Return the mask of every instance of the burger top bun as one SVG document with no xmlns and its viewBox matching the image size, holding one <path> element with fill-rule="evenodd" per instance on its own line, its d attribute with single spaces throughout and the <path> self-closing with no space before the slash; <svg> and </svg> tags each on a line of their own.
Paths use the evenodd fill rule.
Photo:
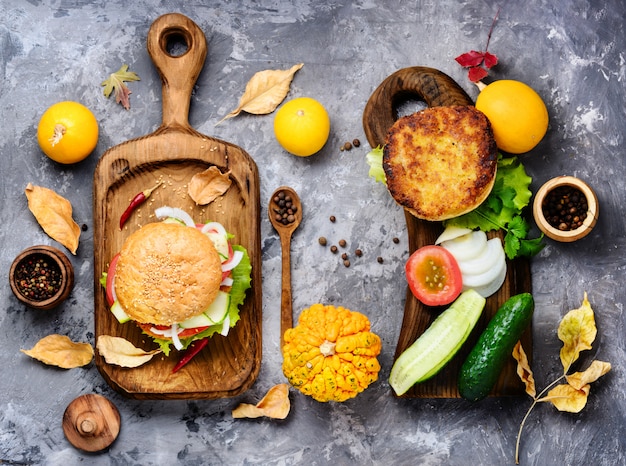
<svg viewBox="0 0 626 466">
<path fill-rule="evenodd" d="M 206 310 L 217 296 L 222 278 L 220 257 L 211 240 L 197 229 L 176 223 L 150 223 L 133 233 L 123 245 L 116 268 L 115 283 L 115 291 L 120 304 L 129 316 L 137 322 L 161 325 L 169 325 L 180 322 L 197 315 Z"/>
</svg>

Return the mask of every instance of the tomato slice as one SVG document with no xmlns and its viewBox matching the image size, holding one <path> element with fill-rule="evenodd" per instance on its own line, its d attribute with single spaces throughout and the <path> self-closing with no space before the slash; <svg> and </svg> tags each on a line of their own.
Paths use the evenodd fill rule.
<svg viewBox="0 0 626 466">
<path fill-rule="evenodd" d="M 112 306 L 115 300 L 114 285 L 115 270 L 120 254 L 118 253 L 112 259 L 107 272 L 106 287 L 106 297 L 108 305 Z"/>
<path fill-rule="evenodd" d="M 430 306 L 438 306 L 450 304 L 458 297 L 462 290 L 462 278 L 460 269 L 456 260 L 452 254 L 443 247 L 434 245 L 429 245 L 417 249 L 410 257 L 405 266 L 407 282 L 414 296 L 424 304 Z"/>
<path fill-rule="evenodd" d="M 139 327 L 146 333 L 155 338 L 166 339 L 163 335 L 159 335 L 150 331 L 151 327 L 160 330 L 168 330 L 171 326 L 148 324 L 136 322 Z M 198 334 L 205 330 L 209 328 L 207 325 L 202 327 L 197 327 L 193 328 L 185 329 L 177 335 L 182 339 L 188 338 Z"/>
</svg>

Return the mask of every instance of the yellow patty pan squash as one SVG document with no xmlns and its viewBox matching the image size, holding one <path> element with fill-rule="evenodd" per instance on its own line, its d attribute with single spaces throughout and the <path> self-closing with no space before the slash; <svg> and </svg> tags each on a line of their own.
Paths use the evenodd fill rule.
<svg viewBox="0 0 626 466">
<path fill-rule="evenodd" d="M 321 402 L 334 401 L 341 402 L 354 397 L 378 379 L 380 368 L 377 358 L 381 350 L 381 341 L 378 335 L 370 332 L 370 323 L 366 315 L 343 308 L 330 305 L 316 304 L 302 311 L 296 326 L 286 331 L 284 336 L 283 357 L 283 372 L 291 385 L 303 393 Z"/>
</svg>

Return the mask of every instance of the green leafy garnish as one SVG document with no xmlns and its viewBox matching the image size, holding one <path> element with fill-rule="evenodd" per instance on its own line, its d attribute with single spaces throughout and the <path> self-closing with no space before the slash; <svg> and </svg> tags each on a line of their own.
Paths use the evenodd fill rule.
<svg viewBox="0 0 626 466">
<path fill-rule="evenodd" d="M 376 182 L 380 182 L 386 184 L 386 176 L 383 167 L 383 149 L 380 145 L 376 147 L 366 155 L 366 162 L 370 165 L 369 176 L 375 179 Z"/>
<path fill-rule="evenodd" d="M 532 180 L 527 174 L 523 166 L 516 157 L 504 158 L 499 154 L 497 172 L 494 186 L 489 196 L 478 208 L 464 215 L 445 221 L 445 226 L 455 226 L 481 230 L 486 232 L 501 229 L 505 231 L 504 246 L 507 257 L 511 259 L 521 256 L 529 257 L 538 253 L 545 246 L 542 242 L 543 236 L 533 239 L 526 239 L 530 229 L 529 223 L 522 217 L 522 211 L 528 204 L 532 195 L 529 186 Z"/>
</svg>

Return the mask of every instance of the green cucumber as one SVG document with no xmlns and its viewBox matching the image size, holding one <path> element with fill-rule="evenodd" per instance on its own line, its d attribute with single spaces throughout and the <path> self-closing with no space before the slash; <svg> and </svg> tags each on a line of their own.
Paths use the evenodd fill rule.
<svg viewBox="0 0 626 466">
<path fill-rule="evenodd" d="M 500 307 L 483 332 L 461 367 L 458 380 L 459 393 L 464 398 L 471 401 L 477 401 L 486 397 L 493 388 L 514 347 L 521 337 L 524 331 L 531 322 L 534 309 L 534 299 L 530 293 L 521 293 L 510 298 Z"/>
<path fill-rule="evenodd" d="M 475 291 L 470 289 L 462 293 L 450 306 L 437 317 L 418 339 L 399 356 L 392 367 L 389 379 L 389 383 L 398 396 L 407 392 L 414 384 L 422 382 L 433 376 L 438 372 L 448 363 L 461 347 L 468 337 L 476 324 L 484 308 L 486 300 Z"/>
</svg>

